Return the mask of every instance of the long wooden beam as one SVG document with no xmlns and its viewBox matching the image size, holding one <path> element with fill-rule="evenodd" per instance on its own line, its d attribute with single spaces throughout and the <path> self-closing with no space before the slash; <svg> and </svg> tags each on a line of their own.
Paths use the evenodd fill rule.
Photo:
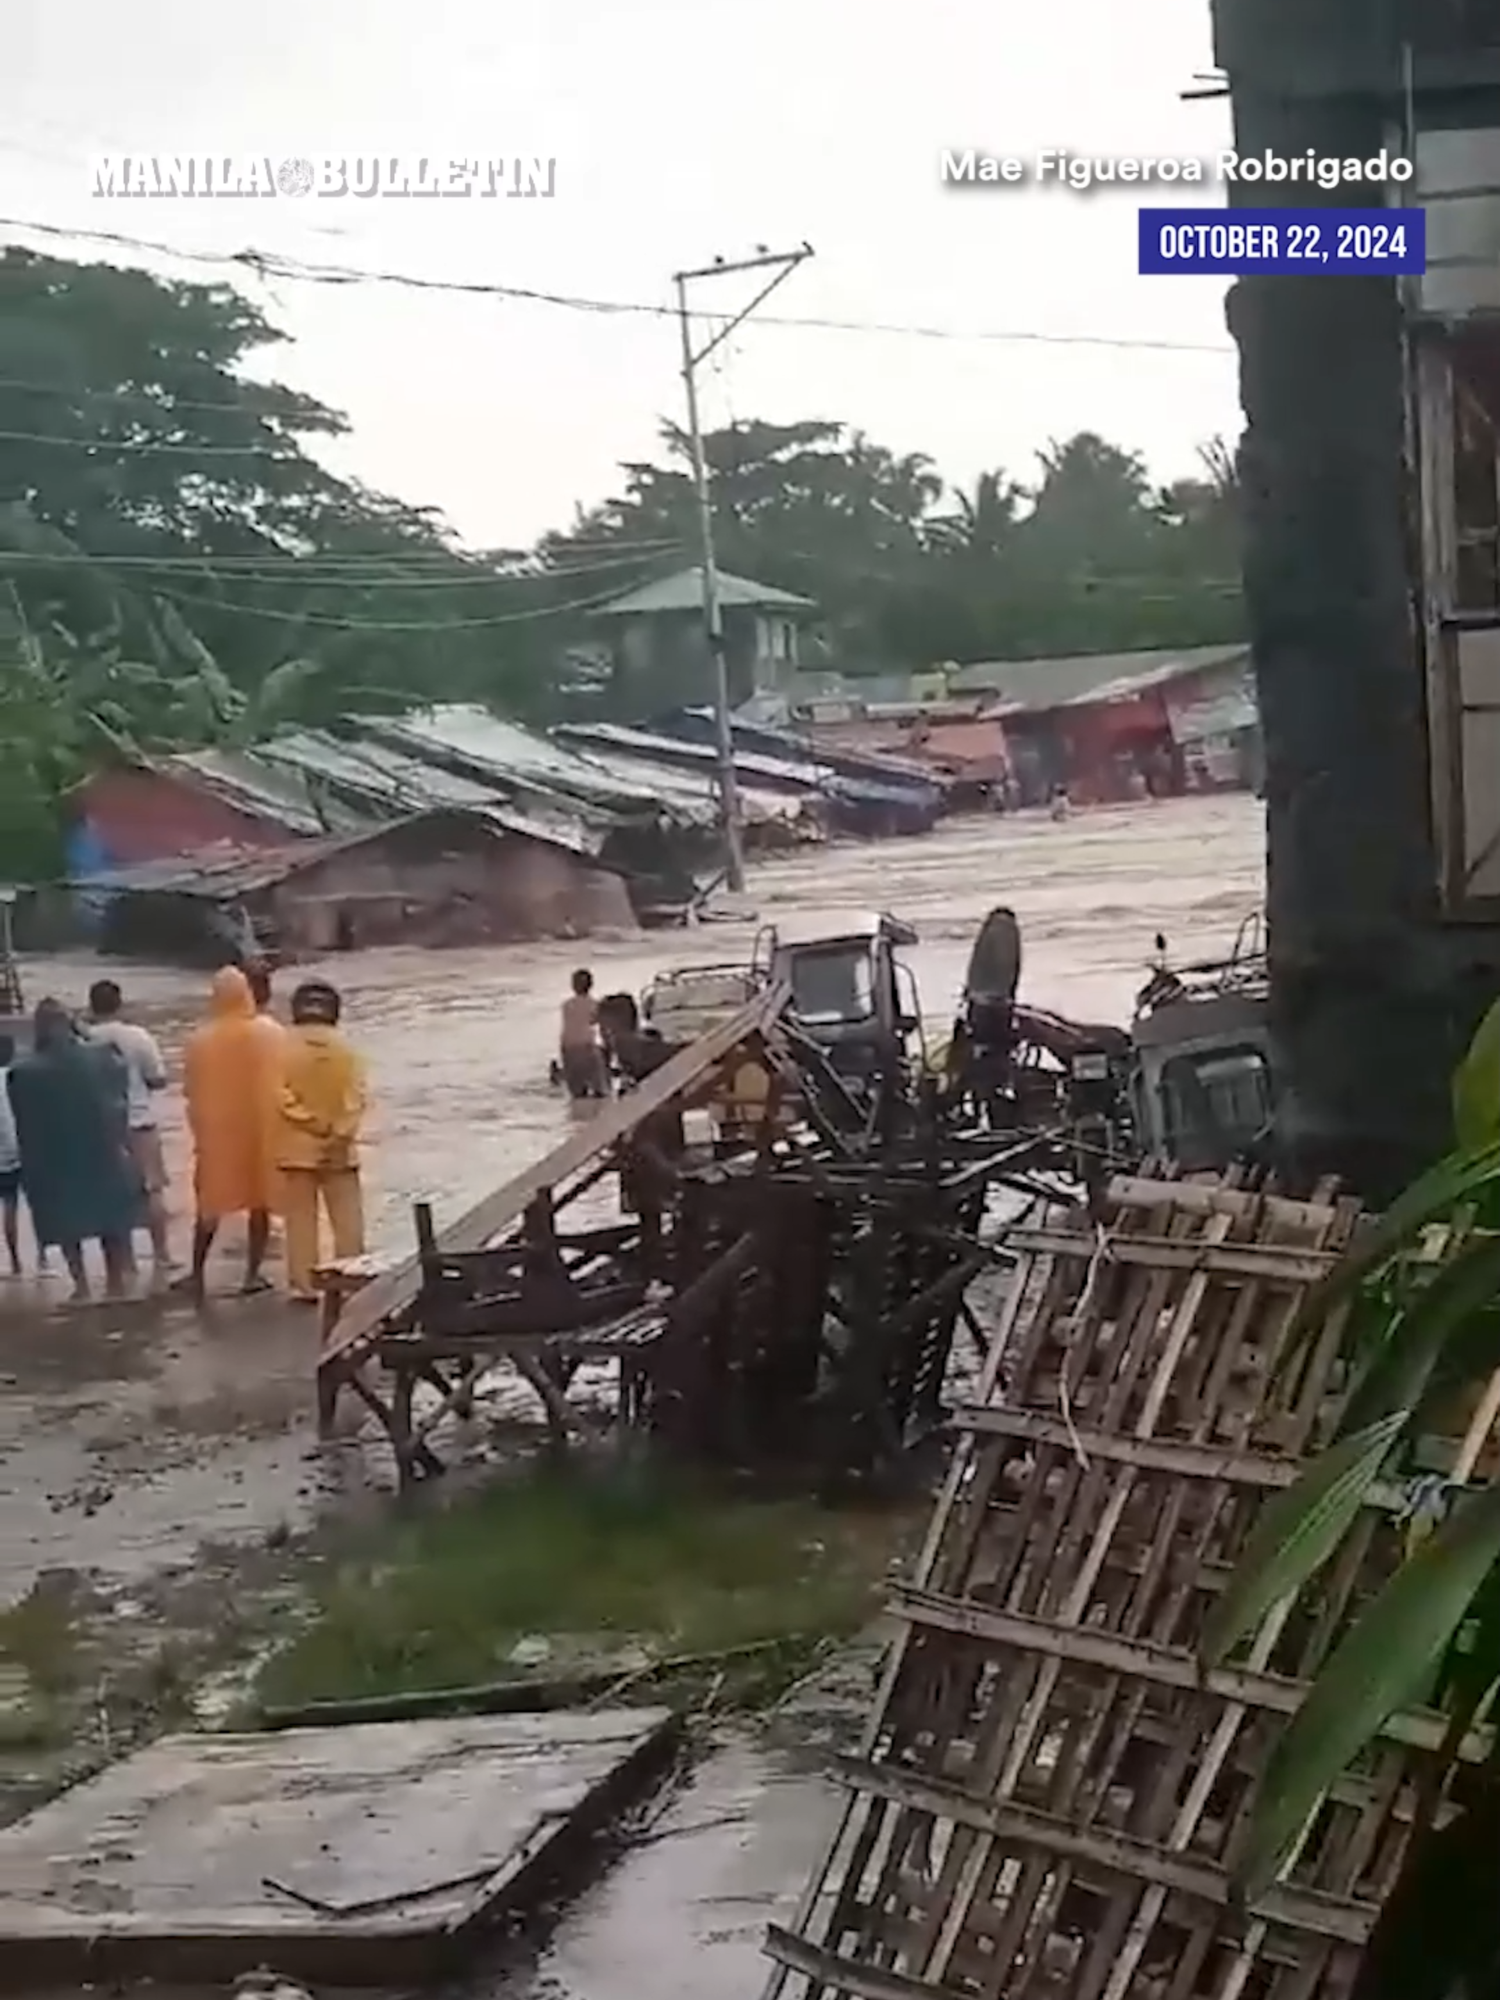
<svg viewBox="0 0 1500 2000">
<path fill-rule="evenodd" d="M 787 989 L 778 986 L 755 998 L 731 1018 L 676 1054 L 632 1091 L 607 1104 L 552 1151 L 486 1197 L 438 1234 L 439 1252 L 463 1253 L 483 1249 L 505 1230 L 521 1220 L 532 1201 L 546 1190 L 565 1194 L 567 1184 L 593 1167 L 602 1155 L 628 1137 L 652 1115 L 693 1089 L 736 1049 L 769 1029 L 784 1009 Z M 410 1305 L 420 1289 L 421 1259 L 416 1253 L 354 1292 L 335 1325 L 320 1357 L 319 1371 L 347 1368 L 353 1353 L 383 1323 Z"/>
</svg>

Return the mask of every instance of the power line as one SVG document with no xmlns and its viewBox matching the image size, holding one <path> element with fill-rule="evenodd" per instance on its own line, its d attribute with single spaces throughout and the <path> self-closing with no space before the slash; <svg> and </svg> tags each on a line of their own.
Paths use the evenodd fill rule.
<svg viewBox="0 0 1500 2000">
<path fill-rule="evenodd" d="M 473 573 L 474 565 L 456 557 L 450 558 L 460 569 L 452 575 L 426 570 L 403 574 L 399 557 L 388 562 L 378 557 L 343 558 L 178 556 L 172 557 L 95 555 L 75 550 L 53 556 L 43 551 L 9 551 L 0 546 L 0 573 L 10 564 L 32 564 L 42 569 L 74 567 L 107 570 L 119 566 L 159 574 L 211 579 L 222 573 L 237 582 L 277 582 L 291 577 L 315 586 L 384 587 L 421 590 L 445 590 L 456 587 L 485 588 L 566 580 L 640 568 L 681 549 L 680 543 L 664 541 L 652 549 L 609 560 L 560 565 L 555 568 Z"/>
<path fill-rule="evenodd" d="M 686 557 L 687 551 L 680 539 L 664 537 L 624 545 L 632 553 L 547 568 L 448 575 L 421 568 L 403 572 L 402 556 L 249 556 L 102 554 L 76 549 L 56 554 L 34 550 L 0 551 L 0 575 L 8 565 L 34 564 L 37 568 L 134 569 L 168 577 L 255 584 L 296 580 L 317 588 L 444 590 L 456 587 L 496 588 L 517 584 L 558 582 L 647 568 L 669 556 Z M 900 588 L 906 580 L 898 571 L 800 549 L 776 551 L 776 561 L 798 561 L 843 579 Z M 1055 579 L 1062 587 L 1088 592 L 1104 588 L 1137 590 L 1163 581 L 1160 571 L 1076 571 Z M 1168 596 L 1166 602 L 1198 592 L 1240 592 L 1239 579 L 1208 576 L 1194 579 L 1191 586 Z M 463 565 L 463 558 L 419 551 L 413 561 L 449 560 Z M 941 548 L 912 549 L 914 559 L 941 559 Z M 996 551 L 994 561 L 1004 562 L 1004 553 Z M 623 545 L 603 543 L 601 549 Z"/>
<path fill-rule="evenodd" d="M 199 264 L 242 269 L 261 277 L 332 286 L 382 285 L 423 292 L 537 304 L 601 316 L 674 318 L 677 308 L 665 303 L 615 300 L 474 280 L 429 278 L 391 270 L 309 262 L 251 249 L 231 253 L 190 250 L 118 232 L 75 229 L 0 215 L 0 229 L 24 231 L 66 241 L 95 242 Z M 797 316 L 757 315 L 757 326 L 928 340 L 1089 348 L 1119 351 L 1230 355 L 1235 351 L 1229 343 L 1202 343 L 1017 329 L 961 329 L 923 324 Z M 728 324 L 729 314 L 696 314 L 706 324 Z"/>
<path fill-rule="evenodd" d="M 239 604 L 216 599 L 188 596 L 175 591 L 161 593 L 176 604 L 206 611 L 272 619 L 284 623 L 330 627 L 353 632 L 431 634 L 535 622 L 565 614 L 597 610 L 616 602 L 619 592 L 487 617 L 408 621 L 366 621 L 276 607 Z"/>
<path fill-rule="evenodd" d="M 189 399 L 167 392 L 120 388 L 109 389 L 60 381 L 38 382 L 0 377 L 0 392 L 21 394 L 56 395 L 72 401 L 102 401 L 112 403 L 139 403 L 149 413 L 166 418 L 185 412 L 251 415 L 262 421 L 290 422 L 296 419 L 298 411 L 254 411 L 238 399 Z M 316 399 L 277 383 L 262 383 L 249 378 L 232 378 L 237 387 L 274 396 L 283 396 L 295 403 L 316 403 Z M 341 420 L 339 429 L 330 429 L 310 424 L 302 435 L 344 436 Z"/>
<path fill-rule="evenodd" d="M 162 594 L 178 605 L 217 614 L 267 618 L 281 623 L 314 625 L 353 632 L 431 634 L 533 623 L 562 615 L 599 610 L 617 601 L 618 592 L 486 617 L 408 621 L 362 620 L 267 606 L 257 606 L 166 591 Z M 1193 589 L 1135 591 L 1133 601 L 1143 605 L 1162 606 L 1201 603 L 1204 597 L 1232 598 L 1240 595 L 1241 584 L 1229 579 L 1204 580 Z M 1125 589 L 1160 580 L 1152 577 L 1076 576 L 1062 580 L 1065 586 L 1089 595 L 1103 585 Z"/>
<path fill-rule="evenodd" d="M 80 449 L 110 456 L 121 453 L 146 453 L 165 456 L 178 455 L 200 458 L 252 458 L 277 463 L 306 463 L 306 455 L 296 439 L 275 439 L 274 444 L 290 448 L 277 450 L 273 445 L 245 445 L 223 446 L 150 440 L 132 440 L 92 437 L 61 437 L 16 431 L 0 430 L 0 442 L 17 443 L 43 447 Z"/>
</svg>

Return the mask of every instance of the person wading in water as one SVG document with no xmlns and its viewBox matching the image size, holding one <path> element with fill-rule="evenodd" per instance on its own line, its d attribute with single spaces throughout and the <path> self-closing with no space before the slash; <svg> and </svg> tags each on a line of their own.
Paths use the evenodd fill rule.
<svg viewBox="0 0 1500 2000">
<path fill-rule="evenodd" d="M 559 1061 L 563 1082 L 574 1102 L 607 1098 L 610 1094 L 607 1062 L 600 1040 L 598 1008 L 593 996 L 593 975 L 586 969 L 580 969 L 572 975 L 570 996 L 562 1003 L 560 1031 Z"/>
</svg>

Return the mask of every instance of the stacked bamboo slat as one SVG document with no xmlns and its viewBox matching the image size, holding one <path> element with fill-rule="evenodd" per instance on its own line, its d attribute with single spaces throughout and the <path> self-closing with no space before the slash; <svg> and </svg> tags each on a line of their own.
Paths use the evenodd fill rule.
<svg viewBox="0 0 1500 2000">
<path fill-rule="evenodd" d="M 1340 1314 L 1295 1350 L 1287 1339 L 1302 1299 L 1352 1239 L 1359 1211 L 1325 1192 L 1308 1204 L 1197 1182 L 1116 1181 L 1099 1223 L 1073 1220 L 1010 1238 L 1024 1257 L 974 1402 L 958 1414 L 962 1436 L 914 1578 L 895 1600 L 900 1630 L 860 1756 L 843 1767 L 849 1796 L 841 1826 L 791 1928 L 768 1934 L 776 1969 L 766 1994 L 916 2000 L 937 1994 L 987 2000 L 1242 2000 L 1309 2000 L 1343 1991 L 1410 1825 L 1415 1751 L 1436 1748 L 1443 1726 L 1432 1716 L 1400 1716 L 1319 1813 L 1287 1878 L 1250 1912 L 1237 1906 L 1230 1875 L 1269 1749 L 1355 1608 L 1398 1559 L 1399 1535 L 1386 1511 L 1367 1509 L 1315 1589 L 1269 1620 L 1239 1665 L 1203 1674 L 1197 1638 L 1266 1495 L 1286 1485 L 1336 1421 L 1343 1375 Z"/>
</svg>

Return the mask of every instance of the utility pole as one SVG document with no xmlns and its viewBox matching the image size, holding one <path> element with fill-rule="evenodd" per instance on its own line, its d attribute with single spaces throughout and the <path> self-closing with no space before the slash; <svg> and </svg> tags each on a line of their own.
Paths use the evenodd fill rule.
<svg viewBox="0 0 1500 2000">
<path fill-rule="evenodd" d="M 711 496 L 698 408 L 696 370 L 798 266 L 814 254 L 807 243 L 794 252 L 780 253 L 759 252 L 751 258 L 680 272 L 675 277 L 690 448 L 699 528 L 703 616 L 714 681 L 718 784 L 726 853 L 726 879 L 731 892 L 743 893 L 745 880 L 740 810 L 734 762 L 729 682 L 713 531 Z M 694 352 L 688 290 L 689 283 L 749 271 L 769 271 L 773 274 L 754 298 Z"/>
</svg>

